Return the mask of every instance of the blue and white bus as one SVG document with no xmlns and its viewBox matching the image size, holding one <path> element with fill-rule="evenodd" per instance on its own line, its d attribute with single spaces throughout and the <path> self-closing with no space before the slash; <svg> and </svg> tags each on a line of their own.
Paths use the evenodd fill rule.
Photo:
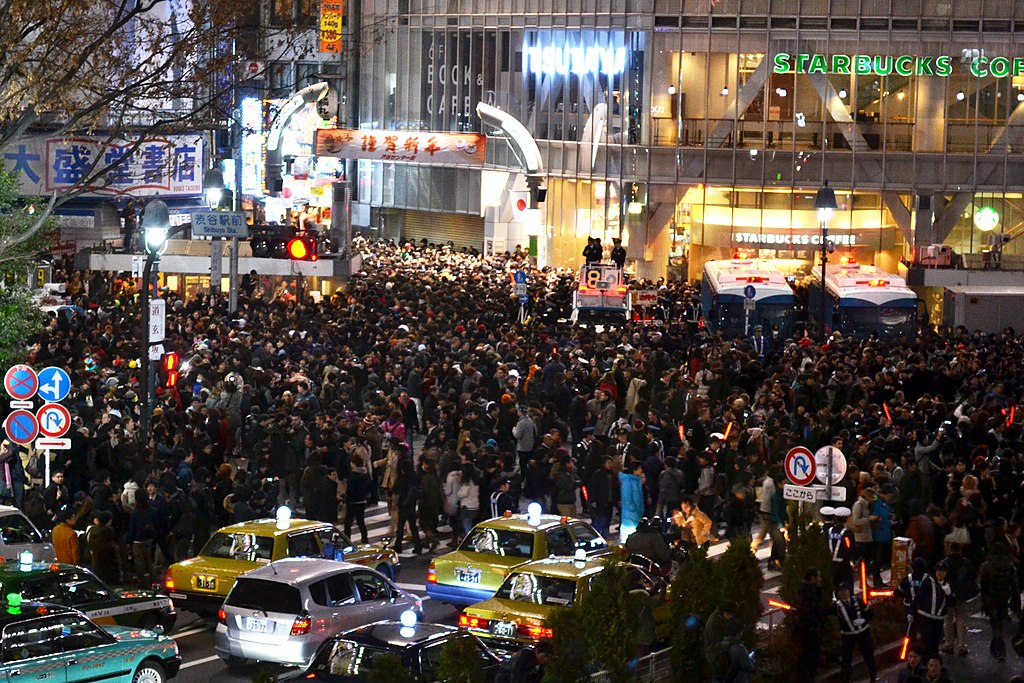
<svg viewBox="0 0 1024 683">
<path fill-rule="evenodd" d="M 918 329 L 918 298 L 916 293 L 908 287 L 902 277 L 888 273 L 870 265 L 840 262 L 826 264 L 825 290 L 827 294 L 825 302 L 825 318 L 829 329 L 864 339 L 874 333 L 880 338 L 915 337 Z M 821 265 L 812 268 L 809 292 L 809 312 L 811 319 L 820 324 L 821 307 Z"/>
<path fill-rule="evenodd" d="M 794 293 L 785 276 L 772 260 L 760 259 L 733 259 L 705 262 L 703 272 L 701 299 L 704 318 L 712 332 L 722 331 L 727 338 L 750 335 L 756 325 L 761 325 L 766 336 L 774 328 L 779 329 L 779 338 L 787 338 L 792 334 L 795 305 Z M 753 297 L 748 297 L 747 287 L 753 288 Z"/>
</svg>

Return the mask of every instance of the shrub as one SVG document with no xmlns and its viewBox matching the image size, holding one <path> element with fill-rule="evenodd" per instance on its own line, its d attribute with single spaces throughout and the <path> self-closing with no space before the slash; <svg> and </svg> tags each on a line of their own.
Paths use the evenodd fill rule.
<svg viewBox="0 0 1024 683">
<path fill-rule="evenodd" d="M 719 592 L 715 580 L 714 563 L 708 560 L 706 550 L 694 550 L 689 561 L 682 563 L 671 585 L 670 607 L 672 623 L 672 666 L 674 680 L 682 682 L 709 680 L 710 676 L 703 643 L 703 628 L 707 619 L 717 606 Z"/>
<path fill-rule="evenodd" d="M 390 654 L 384 654 L 374 658 L 372 669 L 367 677 L 368 683 L 416 683 L 413 677 L 407 670 L 400 657 Z"/>
<path fill-rule="evenodd" d="M 552 647 L 554 651 L 545 668 L 544 683 L 580 683 L 588 680 L 590 672 L 587 639 L 588 630 L 577 608 L 558 610 L 546 621 L 553 631 Z"/>
<path fill-rule="evenodd" d="M 447 683 L 483 683 L 485 676 L 484 666 L 477 647 L 470 638 L 454 638 L 445 643 L 441 648 L 438 666 L 438 679 Z"/>
<path fill-rule="evenodd" d="M 630 585 L 626 566 L 619 562 L 609 561 L 604 563 L 604 569 L 591 580 L 590 589 L 579 606 L 575 607 L 587 629 L 588 648 L 591 660 L 601 667 L 611 672 L 613 681 L 631 680 L 632 676 L 628 668 L 631 661 L 636 658 L 637 642 L 635 625 L 632 621 L 629 596 Z"/>
<path fill-rule="evenodd" d="M 763 610 L 761 596 L 764 580 L 758 559 L 745 540 L 738 537 L 714 564 L 713 574 L 718 588 L 718 604 L 726 600 L 734 601 L 737 605 L 736 617 L 743 624 L 745 642 L 748 648 L 754 648 L 756 637 L 756 626 Z"/>
</svg>

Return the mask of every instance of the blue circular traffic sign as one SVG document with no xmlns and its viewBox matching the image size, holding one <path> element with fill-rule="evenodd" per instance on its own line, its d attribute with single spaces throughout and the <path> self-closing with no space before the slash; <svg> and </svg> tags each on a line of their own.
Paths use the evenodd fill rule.
<svg viewBox="0 0 1024 683">
<path fill-rule="evenodd" d="M 8 369 L 4 378 L 4 387 L 8 394 L 15 400 L 29 400 L 36 394 L 38 387 L 38 377 L 35 371 L 30 367 L 26 365 L 15 365 Z"/>
<path fill-rule="evenodd" d="M 5 431 L 9 439 L 15 443 L 20 445 L 24 445 L 33 441 L 38 434 L 39 430 L 37 421 L 35 415 L 26 410 L 16 410 L 10 414 L 4 424 Z"/>
<path fill-rule="evenodd" d="M 748 299 L 754 299 L 756 295 L 756 288 L 751 284 L 747 284 L 743 290 L 744 296 Z"/>
<path fill-rule="evenodd" d="M 51 366 L 39 371 L 38 376 L 38 395 L 49 403 L 57 403 L 64 400 L 68 396 L 70 389 L 70 378 L 67 372 L 60 368 Z"/>
<path fill-rule="evenodd" d="M 516 284 L 523 284 L 527 282 L 527 274 L 521 270 L 517 270 L 513 275 L 513 279 Z"/>
</svg>

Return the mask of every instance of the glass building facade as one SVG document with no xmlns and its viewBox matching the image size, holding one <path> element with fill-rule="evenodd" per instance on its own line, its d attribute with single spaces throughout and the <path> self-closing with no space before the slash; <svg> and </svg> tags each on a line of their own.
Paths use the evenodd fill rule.
<svg viewBox="0 0 1024 683">
<path fill-rule="evenodd" d="M 539 213 L 525 217 L 509 207 L 518 191 L 515 156 L 499 137 L 488 148 L 488 165 L 482 170 L 361 162 L 357 200 L 401 221 L 402 210 L 479 216 L 477 245 L 501 251 L 532 238 L 544 263 L 576 266 L 587 236 L 622 237 L 639 276 L 697 277 L 703 261 L 743 252 L 809 264 L 820 244 L 820 228 L 813 205 L 815 191 L 828 179 L 840 203 L 828 226 L 837 251 L 894 272 L 932 244 L 950 244 L 968 266 L 987 266 L 991 244 L 1001 242 L 1001 268 L 1024 270 L 1024 251 L 1014 239 L 1024 225 L 1024 0 L 593 0 L 392 0 L 353 6 L 361 17 L 358 110 L 362 127 L 443 131 L 484 131 L 474 109 L 479 101 L 514 114 L 536 138 L 545 161 L 548 193 Z"/>
</svg>

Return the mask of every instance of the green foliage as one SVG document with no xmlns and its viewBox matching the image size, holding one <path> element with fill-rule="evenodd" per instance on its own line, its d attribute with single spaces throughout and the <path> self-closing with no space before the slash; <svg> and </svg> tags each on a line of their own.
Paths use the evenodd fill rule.
<svg viewBox="0 0 1024 683">
<path fill-rule="evenodd" d="M 553 631 L 552 647 L 554 651 L 550 662 L 546 667 L 544 680 L 550 683 L 570 683 L 587 680 L 590 672 L 598 670 L 609 670 L 613 682 L 633 680 L 627 665 L 636 657 L 637 640 L 629 606 L 629 583 L 626 566 L 618 562 L 608 561 L 603 570 L 592 579 L 589 590 L 573 608 L 557 611 L 548 622 Z"/>
<path fill-rule="evenodd" d="M 39 252 L 47 249 L 56 237 L 58 232 L 55 220 L 50 216 L 39 225 L 45 203 L 44 199 L 19 197 L 20 189 L 20 180 L 18 176 L 4 169 L 0 169 L 0 270 L 16 274 L 19 280 L 23 279 L 25 270 Z"/>
<path fill-rule="evenodd" d="M 822 576 L 822 594 L 827 602 L 833 594 L 833 583 L 831 563 L 831 556 L 825 536 L 820 525 L 807 513 L 799 513 L 792 516 L 788 529 L 789 539 L 787 545 L 787 556 L 783 566 L 780 590 L 781 599 L 790 604 L 796 604 L 800 586 L 807 570 L 813 567 L 818 569 Z"/>
<path fill-rule="evenodd" d="M 547 621 L 547 625 L 552 628 L 553 634 L 552 644 L 553 652 L 545 668 L 544 683 L 580 683 L 588 680 L 590 672 L 587 639 L 589 631 L 581 617 L 577 608 L 556 610 Z"/>
<path fill-rule="evenodd" d="M 737 605 L 736 617 L 744 625 L 744 639 L 748 648 L 754 648 L 756 636 L 756 625 L 762 611 L 761 592 L 765 581 L 757 558 L 744 538 L 734 540 L 726 551 L 715 563 L 714 574 L 718 586 L 719 604 L 726 600 L 734 601 Z"/>
<path fill-rule="evenodd" d="M 372 668 L 367 677 L 367 683 L 416 683 L 413 677 L 407 670 L 400 657 L 392 654 L 384 654 L 374 658 Z"/>
<path fill-rule="evenodd" d="M 448 683 L 483 683 L 485 677 L 484 664 L 478 649 L 470 638 L 457 638 L 447 641 L 441 648 L 437 672 L 439 680 Z"/>
<path fill-rule="evenodd" d="M 45 317 L 32 300 L 27 290 L 23 287 L 10 287 L 0 289 L 0 363 L 5 367 L 25 361 L 27 356 L 26 342 L 30 336 L 41 330 Z"/>
<path fill-rule="evenodd" d="M 710 615 L 717 606 L 719 592 L 715 583 L 715 565 L 707 559 L 707 550 L 700 549 L 693 551 L 689 561 L 681 564 L 671 586 L 670 608 L 672 623 L 672 665 L 675 682 L 710 680 L 710 671 L 706 660 L 703 641 L 703 627 Z"/>
</svg>

